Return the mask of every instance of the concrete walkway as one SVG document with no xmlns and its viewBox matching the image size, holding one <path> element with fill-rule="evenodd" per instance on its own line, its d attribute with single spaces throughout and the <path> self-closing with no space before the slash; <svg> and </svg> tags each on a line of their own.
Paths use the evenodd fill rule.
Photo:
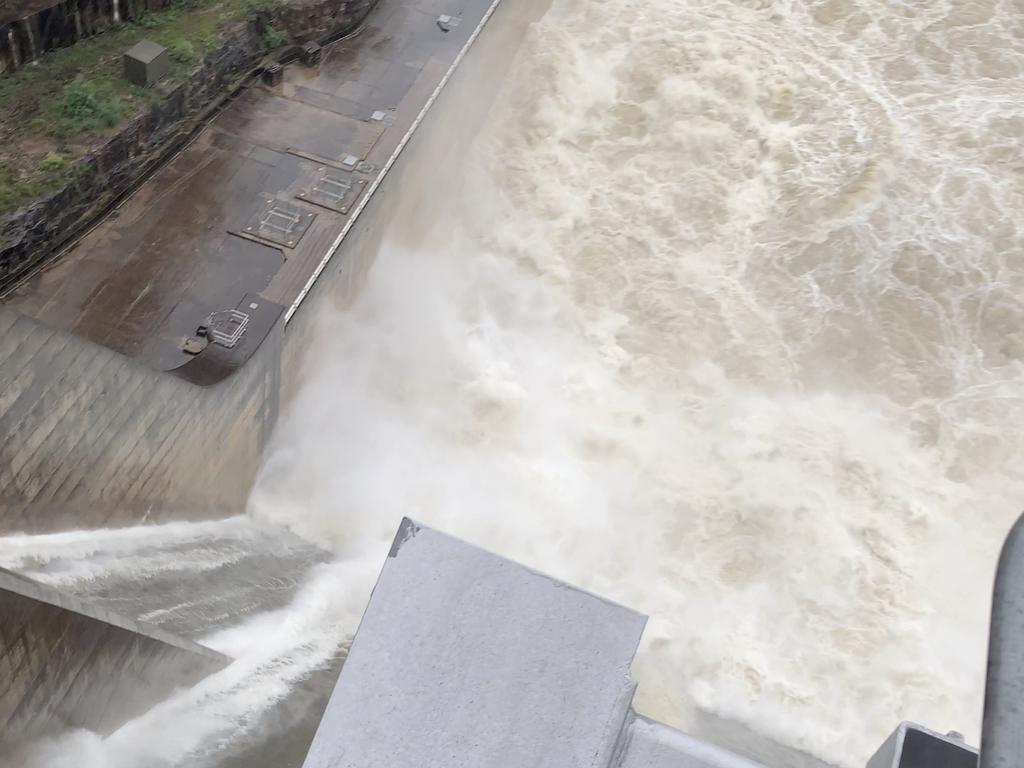
<svg viewBox="0 0 1024 768">
<path fill-rule="evenodd" d="M 183 341 L 213 311 L 240 308 L 254 296 L 281 307 L 292 305 L 345 228 L 347 223 L 490 7 L 492 0 L 381 0 L 360 32 L 325 48 L 320 66 L 311 69 L 296 63 L 285 68 L 284 82 L 273 88 L 258 84 L 240 93 L 195 140 L 68 252 L 19 285 L 4 300 L 7 305 L 54 328 L 66 330 L 166 371 L 181 367 L 192 358 L 181 350 Z M 445 32 L 436 19 L 447 14 L 455 20 Z"/>
</svg>

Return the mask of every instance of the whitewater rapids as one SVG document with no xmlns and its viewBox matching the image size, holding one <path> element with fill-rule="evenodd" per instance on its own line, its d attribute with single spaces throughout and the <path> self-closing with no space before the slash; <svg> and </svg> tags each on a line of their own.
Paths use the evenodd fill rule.
<svg viewBox="0 0 1024 768">
<path fill-rule="evenodd" d="M 902 718 L 978 738 L 991 579 L 999 543 L 1024 499 L 1021 463 L 1024 380 L 1024 5 L 1005 1 L 912 3 L 691 0 L 558 0 L 535 28 L 447 201 L 423 201 L 432 223 L 386 241 L 356 300 L 323 317 L 316 366 L 281 426 L 252 503 L 253 515 L 289 526 L 349 558 L 383 546 L 406 514 L 652 615 L 636 670 L 643 712 L 685 727 L 699 710 L 726 717 L 841 766 L 860 766 Z"/>
</svg>

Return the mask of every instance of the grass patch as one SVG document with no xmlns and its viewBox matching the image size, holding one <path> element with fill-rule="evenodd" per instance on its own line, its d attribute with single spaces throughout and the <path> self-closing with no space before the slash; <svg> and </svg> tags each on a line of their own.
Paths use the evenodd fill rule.
<svg viewBox="0 0 1024 768">
<path fill-rule="evenodd" d="M 271 15 L 285 6 L 288 0 L 177 0 L 170 7 L 113 27 L 67 48 L 46 53 L 39 60 L 11 74 L 0 77 L 0 214 L 6 213 L 31 200 L 61 187 L 95 136 L 114 129 L 146 106 L 158 104 L 167 92 L 160 87 L 145 89 L 128 83 L 123 76 L 122 54 L 141 39 L 151 39 L 167 48 L 171 61 L 170 84 L 180 83 L 206 55 L 218 47 L 223 30 L 239 21 L 259 15 Z M 287 43 L 287 34 L 269 25 L 262 40 L 269 49 Z"/>
<path fill-rule="evenodd" d="M 119 25 L 67 48 L 47 53 L 36 62 L 0 79 L 0 120 L 13 135 L 47 135 L 60 138 L 94 133 L 112 127 L 143 105 L 153 93 L 133 86 L 123 79 L 122 54 L 141 39 L 152 39 L 168 49 L 172 64 L 171 79 L 178 80 L 206 55 L 217 47 L 221 30 L 230 23 L 256 13 L 247 8 L 268 3 L 272 0 L 180 0 L 164 10 L 147 14 L 132 22 Z"/>
<path fill-rule="evenodd" d="M 37 163 L 37 168 L 40 172 L 47 173 L 59 170 L 63 168 L 66 162 L 64 156 L 52 151 L 42 157 Z"/>
<path fill-rule="evenodd" d="M 198 57 L 195 46 L 189 39 L 179 38 L 171 42 L 168 46 L 168 51 L 169 55 L 172 60 L 181 64 L 190 64 L 196 61 Z"/>
<path fill-rule="evenodd" d="M 228 7 L 231 14 L 238 18 L 250 17 L 260 14 L 269 15 L 281 10 L 287 5 L 287 0 L 227 0 Z"/>
<path fill-rule="evenodd" d="M 49 153 L 38 162 L 35 168 L 27 172 L 21 170 L 6 162 L 0 162 L 0 213 L 13 210 L 30 201 L 60 189 L 75 173 L 63 157 L 54 153 Z"/>
<path fill-rule="evenodd" d="M 60 105 L 61 119 L 54 128 L 59 136 L 72 136 L 117 126 L 123 112 L 120 100 L 108 82 L 82 81 L 76 80 L 64 87 Z"/>
</svg>

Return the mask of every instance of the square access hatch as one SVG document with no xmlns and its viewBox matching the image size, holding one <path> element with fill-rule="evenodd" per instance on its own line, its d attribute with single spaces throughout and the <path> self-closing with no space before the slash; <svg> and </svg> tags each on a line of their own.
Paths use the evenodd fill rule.
<svg viewBox="0 0 1024 768">
<path fill-rule="evenodd" d="M 327 167 L 319 167 L 312 180 L 305 189 L 300 190 L 296 195 L 300 199 L 343 214 L 348 214 L 365 187 L 367 181 L 351 173 Z"/>
<path fill-rule="evenodd" d="M 313 222 L 316 214 L 291 203 L 269 196 L 263 197 L 264 203 L 244 228 L 244 233 L 288 248 L 294 248 Z"/>
</svg>

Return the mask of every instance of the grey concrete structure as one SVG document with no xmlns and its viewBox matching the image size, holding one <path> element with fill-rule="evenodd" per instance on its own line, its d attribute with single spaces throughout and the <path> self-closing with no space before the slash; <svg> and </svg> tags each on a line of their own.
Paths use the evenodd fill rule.
<svg viewBox="0 0 1024 768">
<path fill-rule="evenodd" d="M 993 593 L 980 768 L 1012 768 L 1024 764 L 1024 514 L 1013 526 L 1004 543 L 998 565 Z"/>
<path fill-rule="evenodd" d="M 283 322 L 275 321 L 244 368 L 215 386 L 200 387 L 181 378 L 152 370 L 111 350 L 65 332 L 54 330 L 0 305 L 0 534 L 118 525 L 163 514 L 193 518 L 222 516 L 243 506 L 277 413 Z"/>
<path fill-rule="evenodd" d="M 166 48 L 150 40 L 142 40 L 130 48 L 123 56 L 124 76 L 128 81 L 140 87 L 148 87 L 155 84 L 170 71 L 170 59 Z"/>
<path fill-rule="evenodd" d="M 635 687 L 629 671 L 646 617 L 406 519 L 400 527 L 307 758 L 304 768 L 589 768 L 617 766 L 632 768 L 753 768 L 755 764 L 635 715 L 630 708 Z"/>
<path fill-rule="evenodd" d="M 714 745 L 634 714 L 628 722 L 623 735 L 622 746 L 617 767 L 624 768 L 761 768 L 760 765 Z"/>
<path fill-rule="evenodd" d="M 71 597 L 0 568 L 0 755 L 24 741 L 71 727 L 82 727 L 106 734 L 132 716 L 157 703 L 175 687 L 189 685 L 226 665 L 229 660 L 220 654 L 152 626 L 133 621 Z"/>
<path fill-rule="evenodd" d="M 968 745 L 960 738 L 950 735 L 943 735 L 913 723 L 904 722 L 899 725 L 868 762 L 867 768 L 977 768 L 979 760 L 979 751 Z"/>
</svg>

